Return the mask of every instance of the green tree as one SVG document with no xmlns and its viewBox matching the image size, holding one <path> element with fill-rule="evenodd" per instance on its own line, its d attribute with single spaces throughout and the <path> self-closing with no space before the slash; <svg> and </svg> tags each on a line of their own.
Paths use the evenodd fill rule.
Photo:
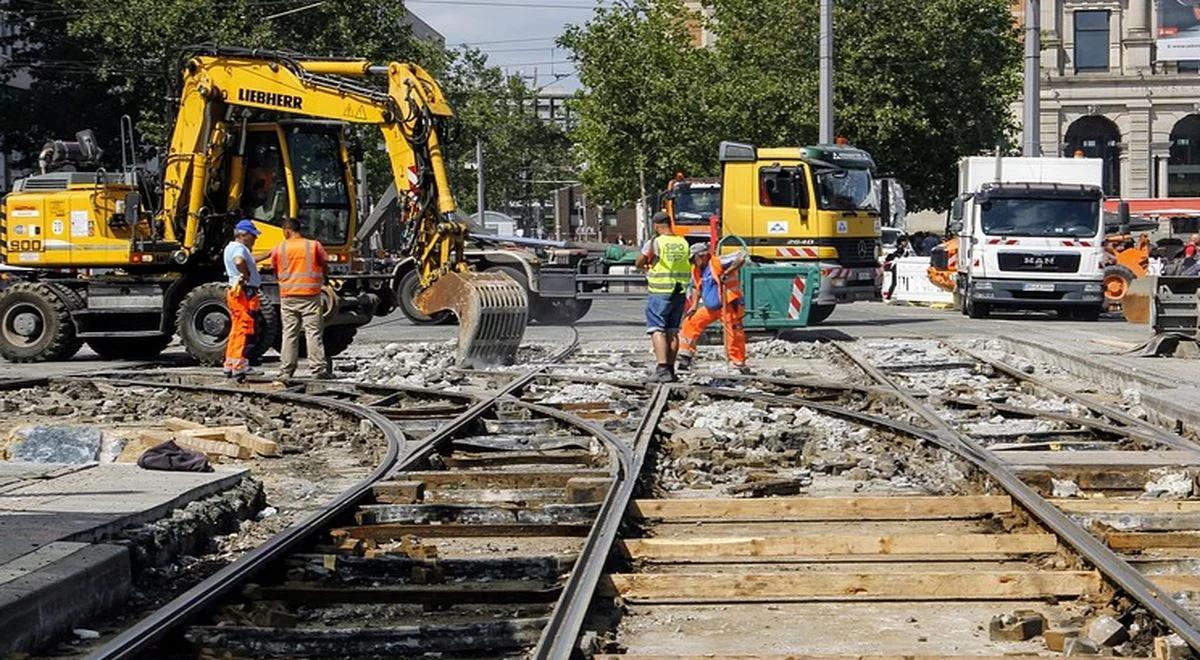
<svg viewBox="0 0 1200 660">
<path fill-rule="evenodd" d="M 485 183 L 488 210 L 506 210 L 507 204 L 546 191 L 550 184 L 530 184 L 526 182 L 563 179 L 571 164 L 570 143 L 562 129 L 537 117 L 535 93 L 517 76 L 508 76 L 498 67 L 488 65 L 486 55 L 477 49 L 460 49 L 446 52 L 437 66 L 439 80 L 455 113 L 448 130 L 450 141 L 447 152 L 450 179 L 459 207 L 469 214 L 475 213 L 478 207 L 476 190 L 475 147 L 477 139 L 483 143 Z"/>
<path fill-rule="evenodd" d="M 115 3 L 98 3 L 81 0 L 9 0 L 5 18 L 20 29 L 20 34 L 8 41 L 15 48 L 12 60 L 0 69 L 1 77 L 27 66 L 35 79 L 29 93 L 11 94 L 0 100 L 0 136 L 5 147 L 32 155 L 45 139 L 69 137 L 82 128 L 93 128 L 111 156 L 117 153 L 117 120 L 123 113 L 134 117 L 140 137 L 150 145 L 165 145 L 175 110 L 169 100 L 176 94 L 185 46 L 204 43 L 299 51 L 307 54 L 366 58 L 378 61 L 415 59 L 424 47 L 410 36 L 403 3 L 392 0 L 330 0 L 311 9 L 268 20 L 267 16 L 293 6 L 287 3 L 252 0 L 127 0 Z"/>
<path fill-rule="evenodd" d="M 706 26 L 717 38 L 711 50 L 691 49 L 681 17 L 687 16 L 674 0 L 638 0 L 629 6 L 598 11 L 591 22 L 567 32 L 562 41 L 579 61 L 586 93 L 578 105 L 581 115 L 580 132 L 575 136 L 597 192 L 608 201 L 624 202 L 635 183 L 640 153 L 657 155 L 656 183 L 674 168 L 691 167 L 700 172 L 713 172 L 718 141 L 726 139 L 765 145 L 807 145 L 817 141 L 818 17 L 817 2 L 788 3 L 753 0 L 709 0 Z M 836 3 L 836 132 L 873 153 L 881 170 L 895 173 L 910 186 L 910 209 L 942 207 L 954 193 L 956 159 L 1010 141 L 1015 127 L 1010 108 L 1020 88 L 1020 47 L 1007 0 L 862 0 Z M 613 137 L 631 131 L 644 140 L 634 148 L 618 149 Z"/>
<path fill-rule="evenodd" d="M 599 8 L 586 25 L 569 27 L 559 41 L 579 67 L 580 79 L 586 91 L 575 103 L 580 122 L 573 134 L 580 160 L 587 165 L 582 178 L 598 197 L 613 204 L 626 204 L 657 188 L 677 170 L 697 174 L 712 170 L 715 151 L 706 103 L 712 79 L 711 53 L 690 48 L 686 9 L 679 0 L 631 0 L 625 4 Z M 646 191 L 639 184 L 644 175 Z"/>
</svg>

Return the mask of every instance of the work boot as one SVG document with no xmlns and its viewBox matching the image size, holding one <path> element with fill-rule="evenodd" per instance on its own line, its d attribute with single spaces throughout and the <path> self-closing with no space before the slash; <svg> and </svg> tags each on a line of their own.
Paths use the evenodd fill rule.
<svg viewBox="0 0 1200 660">
<path fill-rule="evenodd" d="M 744 375 L 752 373 L 749 367 L 746 363 L 736 363 L 732 365 L 735 370 Z"/>
<path fill-rule="evenodd" d="M 656 366 L 655 372 L 650 379 L 650 382 L 659 383 L 668 383 L 674 381 L 674 376 L 669 365 L 661 364 Z"/>
<path fill-rule="evenodd" d="M 682 354 L 677 357 L 675 369 L 679 371 L 688 371 L 691 366 L 693 358 L 691 355 L 686 354 Z"/>
</svg>

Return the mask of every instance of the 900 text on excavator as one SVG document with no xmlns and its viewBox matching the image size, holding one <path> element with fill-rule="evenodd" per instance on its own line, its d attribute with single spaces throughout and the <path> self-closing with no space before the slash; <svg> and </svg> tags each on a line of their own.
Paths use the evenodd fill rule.
<svg viewBox="0 0 1200 660">
<path fill-rule="evenodd" d="M 279 225 L 284 217 L 299 217 L 307 235 L 322 242 L 335 265 L 326 290 L 326 345 L 332 355 L 349 345 L 357 328 L 396 307 L 396 285 L 408 271 L 365 273 L 352 255 L 359 213 L 345 131 L 350 124 L 378 125 L 400 200 L 407 264 L 420 278 L 416 305 L 427 315 L 448 309 L 459 318 L 459 363 L 470 365 L 511 361 L 529 318 L 525 289 L 503 273 L 471 273 L 462 254 L 468 230 L 456 217 L 441 147 L 441 124 L 453 114 L 434 78 L 410 62 L 373 65 L 365 60 L 312 58 L 291 53 L 201 46 L 185 56 L 178 112 L 160 177 L 128 162 L 119 175 L 98 168 L 99 150 L 86 132 L 78 143 L 51 142 L 42 155 L 42 173 L 23 179 L 5 199 L 0 224 L 0 258 L 9 265 L 24 267 L 17 282 L 0 295 L 0 356 L 13 361 L 65 360 L 85 343 L 105 357 L 148 357 L 161 351 L 177 333 L 188 352 L 203 364 L 219 364 L 230 321 L 223 303 L 220 251 L 236 220 L 250 216 L 262 233 L 254 255 L 261 258 L 283 239 Z M 256 354 L 278 341 L 278 288 L 267 279 Z M 368 78 L 386 79 L 386 89 L 366 84 Z"/>
</svg>

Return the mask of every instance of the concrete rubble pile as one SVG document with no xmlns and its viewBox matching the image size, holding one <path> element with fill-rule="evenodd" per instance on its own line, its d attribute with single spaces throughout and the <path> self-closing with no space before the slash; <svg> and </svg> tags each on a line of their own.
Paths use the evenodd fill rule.
<svg viewBox="0 0 1200 660">
<path fill-rule="evenodd" d="M 909 473 L 913 466 L 897 456 L 910 456 L 912 452 L 898 452 L 893 439 L 862 427 L 804 408 L 776 407 L 742 401 L 689 401 L 666 412 L 664 428 L 675 429 L 665 441 L 659 458 L 660 482 L 667 490 L 722 488 L 729 493 L 752 492 L 755 480 L 793 481 L 796 493 L 812 485 L 817 475 L 862 482 L 862 487 L 877 490 L 927 488 L 931 482 L 939 490 L 964 477 L 957 467 L 938 457 L 922 455 L 913 457 L 921 476 L 913 478 Z"/>
<path fill-rule="evenodd" d="M 354 347 L 335 361 L 334 368 L 337 378 L 384 385 L 395 385 L 453 391 L 461 391 L 463 376 L 454 370 L 456 366 L 456 341 L 436 342 L 389 343 L 380 347 Z M 550 348 L 538 345 L 521 347 L 518 351 L 514 365 L 495 369 L 519 368 L 544 361 L 550 354 Z"/>
</svg>

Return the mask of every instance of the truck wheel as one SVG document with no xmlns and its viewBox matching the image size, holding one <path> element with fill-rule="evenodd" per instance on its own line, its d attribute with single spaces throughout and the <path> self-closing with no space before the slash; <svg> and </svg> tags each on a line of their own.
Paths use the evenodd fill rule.
<svg viewBox="0 0 1200 660">
<path fill-rule="evenodd" d="M 189 292 L 182 300 L 176 318 L 176 326 L 185 351 L 202 365 L 219 366 L 223 363 L 226 342 L 230 327 L 230 317 L 225 298 L 226 284 L 215 282 L 201 285 Z M 276 344 L 280 331 L 280 320 L 278 308 L 273 301 L 264 300 L 256 319 L 256 334 L 255 341 L 247 357 L 252 361 L 257 361 L 270 348 Z"/>
<path fill-rule="evenodd" d="M 70 301 L 60 296 L 56 288 L 47 284 L 22 282 L 12 285 L 0 294 L 0 356 L 12 362 L 36 362 L 68 359 L 79 349 L 80 343 L 75 334 L 75 329 L 70 317 Z"/>
<path fill-rule="evenodd" d="M 46 285 L 56 292 L 60 298 L 67 306 L 70 312 L 85 309 L 87 305 L 85 298 L 75 289 L 65 284 L 56 282 L 47 282 Z M 83 340 L 76 337 L 65 345 L 58 359 L 64 360 L 72 357 L 79 351 L 83 344 Z"/>
<path fill-rule="evenodd" d="M 965 301 L 965 308 L 967 316 L 973 319 L 980 319 L 987 318 L 991 312 L 990 305 L 991 304 L 976 302 L 968 298 Z"/>
<path fill-rule="evenodd" d="M 403 314 L 413 323 L 417 325 L 442 325 L 454 322 L 454 316 L 449 312 L 443 311 L 430 316 L 426 315 L 417 308 L 414 301 L 419 285 L 419 275 L 416 270 L 411 270 L 401 280 L 398 293 L 398 303 Z"/>
<path fill-rule="evenodd" d="M 816 325 L 822 323 L 830 317 L 836 308 L 836 305 L 813 305 L 809 311 L 808 325 Z"/>
<path fill-rule="evenodd" d="M 1115 264 L 1105 267 L 1103 273 L 1104 300 L 1109 303 L 1118 303 L 1122 300 L 1129 288 L 1130 284 L 1136 277 L 1132 270 L 1123 265 Z"/>
<path fill-rule="evenodd" d="M 539 300 L 532 311 L 534 319 L 544 325 L 571 325 L 584 317 L 590 310 L 593 301 L 589 299 L 578 300 L 574 299 L 548 300 Z"/>
<path fill-rule="evenodd" d="M 109 337 L 88 339 L 86 343 L 93 351 L 106 360 L 144 360 L 156 358 L 170 343 L 173 335 L 161 335 L 157 337 Z"/>
</svg>

